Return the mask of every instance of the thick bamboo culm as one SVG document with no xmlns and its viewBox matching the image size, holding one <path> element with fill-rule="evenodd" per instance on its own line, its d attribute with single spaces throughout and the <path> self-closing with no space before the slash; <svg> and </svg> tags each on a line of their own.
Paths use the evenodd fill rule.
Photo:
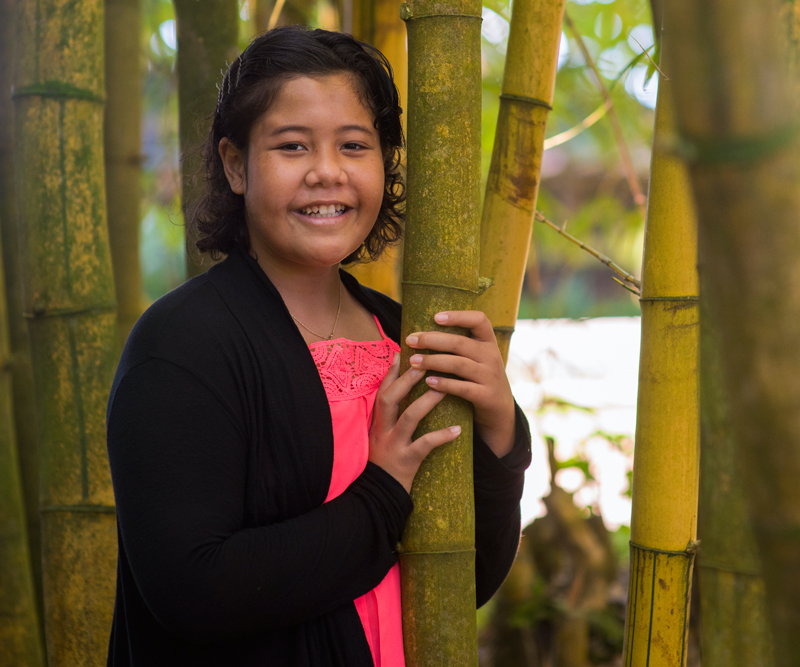
<svg viewBox="0 0 800 667">
<path fill-rule="evenodd" d="M 480 47 L 481 3 L 474 0 L 418 0 L 401 7 L 401 17 L 406 21 L 409 48 L 408 199 L 403 281 L 403 337 L 415 331 L 435 329 L 433 315 L 443 310 L 473 309 L 478 288 L 480 196 Z M 421 424 L 417 434 L 456 424 L 463 426 L 460 438 L 435 450 L 421 466 L 411 492 L 416 508 L 410 517 L 401 544 L 401 577 L 405 655 L 407 667 L 477 666 L 477 635 L 475 605 L 474 501 L 472 475 L 472 429 L 471 406 L 463 400 L 448 396 Z M 407 369 L 410 350 L 403 345 L 401 365 Z M 422 382 L 412 392 L 411 400 L 427 389 Z"/>
<path fill-rule="evenodd" d="M 23 496 L 18 464 L 12 404 L 12 378 L 8 340 L 3 274 L 0 269 L 0 664 L 30 667 L 44 667 L 44 660 L 28 539 Z"/>
<path fill-rule="evenodd" d="M 103 66 L 103 13 L 101 0 L 81 0 L 68 13 L 54 0 L 22 1 L 19 5 L 15 65 L 16 198 L 24 292 L 23 299 L 32 350 L 40 444 L 39 448 L 46 635 L 49 665 L 83 667 L 105 665 L 113 609 L 117 551 L 114 501 L 105 445 L 105 410 L 119 349 L 110 252 L 107 233 L 102 134 L 104 85 Z"/>
<path fill-rule="evenodd" d="M 486 187 L 481 226 L 480 275 L 494 278 L 494 286 L 478 298 L 478 308 L 487 314 L 494 327 L 503 358 L 507 360 L 509 346 L 518 313 L 523 280 L 531 246 L 533 219 L 538 191 L 547 117 L 552 106 L 562 22 L 564 13 L 564 0 L 517 0 L 513 6 L 505 68 L 493 154 Z"/>
<path fill-rule="evenodd" d="M 237 0 L 203 0 L 202 5 L 195 0 L 174 0 L 177 30 L 177 61 L 180 141 L 182 190 L 181 201 L 184 219 L 188 225 L 190 212 L 201 194 L 205 184 L 201 171 L 202 161 L 201 149 L 210 129 L 210 119 L 215 109 L 218 95 L 217 84 L 221 83 L 222 74 L 238 55 L 239 12 Z M 198 275 L 210 267 L 211 257 L 203 256 L 202 263 L 194 244 L 194 238 L 188 233 L 187 244 L 187 277 Z"/>
<path fill-rule="evenodd" d="M 670 82 L 662 76 L 659 85 L 647 212 L 641 298 L 642 325 L 631 523 L 631 569 L 623 654 L 625 667 L 682 667 L 686 662 L 686 645 L 697 522 L 699 445 L 698 364 L 698 297 L 696 220 L 686 168 L 665 146 L 672 132 L 673 120 Z M 662 40 L 662 49 L 670 47 Z"/>
<path fill-rule="evenodd" d="M 720 355 L 720 339 L 712 304 L 702 289 L 703 280 L 701 275 L 700 317 L 700 374 L 701 438 L 700 489 L 698 533 L 702 546 L 697 558 L 701 607 L 701 639 L 703 667 L 770 667 L 774 664 L 771 638 L 767 616 L 766 597 L 759 556 L 736 458 L 731 421 L 723 386 L 723 370 Z"/>
<path fill-rule="evenodd" d="M 360 0 L 354 3 L 354 29 L 354 36 L 375 46 L 386 56 L 392 67 L 395 83 L 399 92 L 401 106 L 406 109 L 408 74 L 405 25 L 398 15 L 397 4 L 394 0 Z M 357 264 L 346 269 L 363 284 L 377 290 L 395 299 L 400 301 L 400 265 L 402 257 L 401 246 L 393 246 L 388 248 L 377 261 Z M 366 14 L 372 21 L 365 27 L 363 18 Z M 369 5 L 371 10 L 360 9 L 360 5 Z M 405 126 L 406 114 L 402 116 Z"/>
<path fill-rule="evenodd" d="M 12 86 L 13 77 L 12 73 L 16 0 L 0 0 L 0 243 L 7 309 L 10 355 L 8 362 L 12 377 L 13 411 L 16 430 L 17 453 L 19 462 L 37 606 L 37 614 L 43 635 L 43 607 L 39 502 L 39 483 L 35 405 L 29 341 L 23 311 L 14 186 L 14 157 L 13 152 L 14 136 Z"/>
<path fill-rule="evenodd" d="M 793 3 L 769 0 L 754 3 L 741 0 L 673 1 L 664 5 L 666 25 L 675 42 L 667 57 L 673 79 L 680 136 L 675 145 L 691 158 L 690 173 L 698 209 L 700 267 L 703 291 L 714 306 L 712 311 L 719 333 L 723 378 L 735 440 L 741 480 L 762 565 L 776 667 L 796 667 L 800 662 L 800 499 L 800 422 L 797 418 L 800 401 L 800 281 L 797 268 L 800 255 L 800 229 L 796 223 L 800 202 L 800 150 L 797 131 L 796 88 L 787 67 L 786 16 Z"/>
<path fill-rule="evenodd" d="M 140 53 L 141 12 L 139 0 L 105 0 L 105 47 L 106 99 L 104 133 L 104 148 L 109 236 L 112 254 L 119 329 L 122 344 L 143 310 L 141 273 L 139 263 L 141 168 L 142 73 Z"/>
</svg>

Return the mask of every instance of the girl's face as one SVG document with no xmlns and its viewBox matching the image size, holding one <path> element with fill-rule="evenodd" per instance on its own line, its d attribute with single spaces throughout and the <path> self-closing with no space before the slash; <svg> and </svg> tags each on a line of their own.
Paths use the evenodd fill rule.
<svg viewBox="0 0 800 667">
<path fill-rule="evenodd" d="M 285 82 L 269 109 L 252 127 L 247 152 L 242 152 L 223 138 L 219 148 L 230 186 L 235 193 L 244 195 L 247 225 L 252 248 L 260 261 L 289 270 L 305 267 L 328 267 L 336 265 L 360 246 L 374 225 L 382 203 L 384 184 L 383 157 L 373 115 L 360 100 L 352 77 L 346 73 L 318 77 L 299 77 Z"/>
</svg>

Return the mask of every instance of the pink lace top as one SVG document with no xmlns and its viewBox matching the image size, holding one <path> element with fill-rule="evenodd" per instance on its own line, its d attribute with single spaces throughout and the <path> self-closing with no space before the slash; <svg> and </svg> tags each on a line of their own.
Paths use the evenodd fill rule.
<svg viewBox="0 0 800 667">
<path fill-rule="evenodd" d="M 369 453 L 369 432 L 376 393 L 396 353 L 400 351 L 398 345 L 386 336 L 375 318 L 383 340 L 358 342 L 342 338 L 310 344 L 309 348 L 323 383 L 330 406 L 334 441 L 333 472 L 325 503 L 340 495 L 365 470 Z M 381 583 L 371 591 L 354 601 L 371 650 L 375 667 L 405 667 L 403 647 L 399 567 L 396 563 Z"/>
</svg>

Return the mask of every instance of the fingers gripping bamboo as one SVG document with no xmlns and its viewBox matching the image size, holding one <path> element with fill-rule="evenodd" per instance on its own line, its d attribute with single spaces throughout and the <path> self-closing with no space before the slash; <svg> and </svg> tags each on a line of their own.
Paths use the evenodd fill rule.
<svg viewBox="0 0 800 667">
<path fill-rule="evenodd" d="M 494 286 L 478 298 L 478 308 L 487 314 L 495 329 L 503 358 L 507 359 L 509 343 L 515 325 L 524 275 L 530 248 L 534 213 L 539 185 L 546 121 L 552 104 L 564 7 L 564 0 L 518 0 L 513 6 L 509 39 L 494 149 L 486 189 L 481 225 L 481 275 L 494 277 Z"/>
</svg>

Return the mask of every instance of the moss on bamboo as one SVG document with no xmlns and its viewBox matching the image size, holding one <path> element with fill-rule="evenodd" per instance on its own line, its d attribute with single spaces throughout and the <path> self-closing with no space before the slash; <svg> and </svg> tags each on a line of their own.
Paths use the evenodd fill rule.
<svg viewBox="0 0 800 667">
<path fill-rule="evenodd" d="M 547 117 L 552 104 L 564 7 L 564 0 L 520 0 L 514 2 L 495 142 L 487 184 L 481 226 L 481 275 L 494 277 L 494 287 L 478 300 L 478 308 L 486 313 L 495 328 L 503 358 L 507 359 L 510 338 L 516 321 L 526 263 L 536 261 L 534 256 L 528 259 L 538 189 Z"/>
<path fill-rule="evenodd" d="M 204 184 L 202 179 L 194 180 L 202 163 L 200 150 L 207 136 L 209 121 L 217 103 L 217 84 L 221 82 L 222 74 L 238 55 L 238 41 L 239 19 L 237 0 L 175 0 L 177 31 L 177 59 L 180 143 L 182 188 L 181 201 L 185 219 L 199 195 Z M 200 273 L 208 267 L 199 265 L 192 238 L 187 243 L 188 250 L 187 273 L 189 277 Z"/>
<path fill-rule="evenodd" d="M 143 310 L 141 274 L 139 265 L 141 149 L 141 93 L 142 83 L 140 50 L 139 46 L 141 29 L 140 0 L 105 0 L 105 48 L 106 98 L 104 133 L 104 147 L 109 236 L 112 254 L 120 336 L 123 344 L 129 332 Z"/>
<path fill-rule="evenodd" d="M 40 439 L 40 475 L 47 647 L 51 664 L 83 666 L 105 664 L 113 601 L 116 566 L 116 534 L 112 489 L 105 448 L 105 407 L 118 353 L 111 261 L 106 224 L 102 134 L 103 61 L 103 14 L 100 0 L 83 0 L 64 13 L 61 2 L 21 2 L 18 32 L 15 121 L 16 132 L 17 200 L 24 294 L 23 303 L 29 322 Z M 59 81 L 62 90 L 79 89 L 92 96 L 64 94 L 58 97 L 37 94 L 43 81 Z"/>
<path fill-rule="evenodd" d="M 404 306 L 402 328 L 404 334 L 434 328 L 433 314 L 445 309 L 468 309 L 474 306 L 478 285 L 480 142 L 480 4 L 470 0 L 441 3 L 423 0 L 402 6 L 401 15 L 407 24 L 409 49 L 408 186 L 409 191 L 403 286 Z M 461 423 L 463 432 L 457 440 L 434 451 L 420 468 L 411 493 L 416 505 L 402 540 L 401 561 L 405 647 L 408 667 L 427 665 L 477 665 L 477 637 L 475 621 L 474 508 L 472 481 L 472 426 L 470 405 L 459 399 L 449 396 L 420 425 L 419 433 Z M 410 349 L 403 347 L 401 363 L 407 368 Z M 424 383 L 412 393 L 412 399 L 425 389 Z"/>
<path fill-rule="evenodd" d="M 696 538 L 699 442 L 697 369 L 698 359 L 698 297 L 696 223 L 685 166 L 663 148 L 673 125 L 669 82 L 660 81 L 645 235 L 642 286 L 642 327 L 631 528 L 631 567 L 624 647 L 625 667 L 648 665 L 652 667 L 680 667 L 685 664 L 691 584 Z"/>
</svg>

